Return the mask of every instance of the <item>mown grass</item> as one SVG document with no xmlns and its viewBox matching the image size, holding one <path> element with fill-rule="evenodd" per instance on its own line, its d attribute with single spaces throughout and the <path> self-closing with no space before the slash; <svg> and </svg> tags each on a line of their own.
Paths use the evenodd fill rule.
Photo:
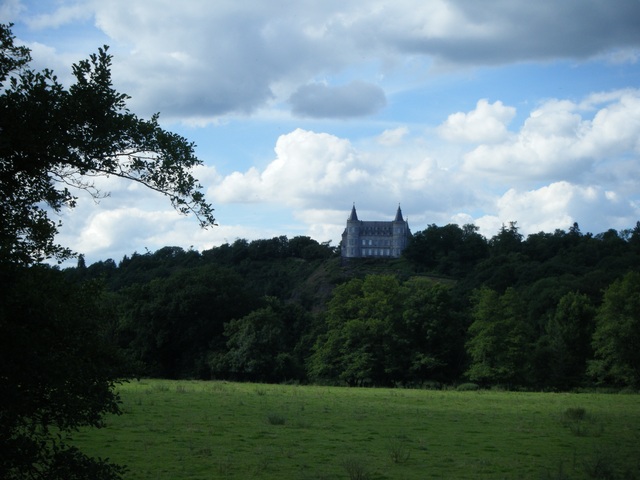
<svg viewBox="0 0 640 480">
<path fill-rule="evenodd" d="M 613 472 L 614 478 L 640 478 L 640 395 L 527 393 L 480 391 L 439 391 L 388 389 L 359 389 L 306 386 L 259 385 L 218 382 L 143 380 L 121 385 L 124 415 L 108 418 L 108 428 L 78 432 L 73 440 L 87 452 L 129 466 L 129 479 L 239 479 L 252 478 L 275 479 L 442 479 L 605 478 L 599 472 Z"/>
</svg>

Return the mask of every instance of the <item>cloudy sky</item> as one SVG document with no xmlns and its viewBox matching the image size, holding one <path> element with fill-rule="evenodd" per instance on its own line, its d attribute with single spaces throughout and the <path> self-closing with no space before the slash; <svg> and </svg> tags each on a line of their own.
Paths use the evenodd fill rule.
<svg viewBox="0 0 640 480">
<path fill-rule="evenodd" d="M 194 141 L 205 165 L 196 172 L 215 208 L 218 227 L 201 231 L 195 220 L 175 214 L 166 200 L 135 185 L 108 183 L 111 196 L 97 203 L 84 197 L 74 211 L 64 213 L 60 241 L 85 254 L 88 262 L 174 245 L 201 250 L 236 240 L 305 235 L 337 245 L 353 202 L 362 220 L 391 220 L 399 203 L 414 232 L 435 225 L 474 223 L 488 239 L 505 223 L 516 220 L 522 234 L 566 229 L 575 221 L 585 233 L 633 227 L 640 217 L 640 0 L 320 0 L 212 0 L 0 0 L 0 22 L 13 22 L 18 41 L 32 49 L 33 68 L 52 68 L 63 81 L 70 81 L 70 66 L 106 44 L 114 56 L 113 73 L 116 89 L 131 96 L 130 109 L 143 118 L 160 111 L 162 126 Z"/>
</svg>

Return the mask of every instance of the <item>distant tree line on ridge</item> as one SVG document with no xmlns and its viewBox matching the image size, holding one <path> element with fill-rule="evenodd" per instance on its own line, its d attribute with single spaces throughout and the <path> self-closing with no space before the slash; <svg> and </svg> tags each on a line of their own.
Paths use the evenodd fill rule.
<svg viewBox="0 0 640 480">
<path fill-rule="evenodd" d="M 640 221 L 633 229 L 583 235 L 576 223 L 567 231 L 530 234 L 525 239 L 514 222 L 502 227 L 494 237 L 486 240 L 473 225 L 431 225 L 414 235 L 401 260 L 341 259 L 336 247 L 304 237 L 281 237 L 252 241 L 240 240 L 201 252 L 168 246 L 152 253 L 127 255 L 117 264 L 111 259 L 86 266 L 81 258 L 77 267 L 59 272 L 69 282 L 79 285 L 100 280 L 105 285 L 100 300 L 109 336 L 139 375 L 172 378 L 223 379 L 268 382 L 315 382 L 349 385 L 392 386 L 431 386 L 467 382 L 516 388 L 565 390 L 586 387 L 640 387 L 640 356 L 632 339 L 640 340 Z"/>
</svg>

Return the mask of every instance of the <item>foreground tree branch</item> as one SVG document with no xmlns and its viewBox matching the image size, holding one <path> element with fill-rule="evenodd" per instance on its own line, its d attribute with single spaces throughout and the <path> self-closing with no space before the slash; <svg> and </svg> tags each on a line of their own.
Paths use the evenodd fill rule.
<svg viewBox="0 0 640 480">
<path fill-rule="evenodd" d="M 61 261 L 73 255 L 70 250 L 55 243 L 55 236 L 60 225 L 49 218 L 48 211 L 58 212 L 65 206 L 74 208 L 77 199 L 71 191 L 75 188 L 87 191 L 96 198 L 105 196 L 84 179 L 97 176 L 115 176 L 141 184 L 168 197 L 173 207 L 180 213 L 194 215 L 203 228 L 216 224 L 212 206 L 205 200 L 200 183 L 191 173 L 194 167 L 203 164 L 194 154 L 195 145 L 179 135 L 164 130 L 159 126 L 157 113 L 149 120 L 144 120 L 129 112 L 126 106 L 127 95 L 118 92 L 112 87 L 111 58 L 107 46 L 72 67 L 76 83 L 66 90 L 51 71 L 35 72 L 26 68 L 30 59 L 28 48 L 14 46 L 10 26 L 0 25 L 0 188 L 2 225 L 0 229 L 0 261 L 28 265 L 53 257 Z"/>
</svg>

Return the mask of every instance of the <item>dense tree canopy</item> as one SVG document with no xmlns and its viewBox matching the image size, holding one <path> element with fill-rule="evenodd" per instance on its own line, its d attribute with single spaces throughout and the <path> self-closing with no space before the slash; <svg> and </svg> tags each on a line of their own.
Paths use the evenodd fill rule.
<svg viewBox="0 0 640 480">
<path fill-rule="evenodd" d="M 354 279 L 336 288 L 327 308 L 326 317 L 327 332 L 318 337 L 310 364 L 310 372 L 313 378 L 325 381 L 338 379 L 352 385 L 367 384 L 371 385 L 420 384 L 426 380 L 442 381 L 450 375 L 456 375 L 455 368 L 456 348 L 460 338 L 452 302 L 447 287 L 424 279 L 401 282 L 393 276 L 370 275 L 362 279 Z"/>
<path fill-rule="evenodd" d="M 147 376 L 167 378 L 209 378 L 207 359 L 212 352 L 220 350 L 224 345 L 223 333 L 227 322 L 246 315 L 257 305 L 257 301 L 251 298 L 244 289 L 241 277 L 231 270 L 211 265 L 192 268 L 183 268 L 165 277 L 157 277 L 146 283 L 137 283 L 122 290 L 120 296 L 122 317 L 118 329 L 118 337 L 131 358 L 143 367 L 139 373 Z"/>
<path fill-rule="evenodd" d="M 429 226 L 423 238 L 458 238 L 460 252 L 419 242 L 413 243 L 415 256 L 392 260 L 360 259 L 343 261 L 333 248 L 305 237 L 239 240 L 200 252 L 171 247 L 123 258 L 120 262 L 108 260 L 67 270 L 65 275 L 75 279 L 103 278 L 113 296 L 107 305 L 118 305 L 111 326 L 126 353 L 140 362 L 145 374 L 239 380 L 320 382 L 361 385 L 437 385 L 467 381 L 518 388 L 570 389 L 600 385 L 632 385 L 628 376 L 616 377 L 597 367 L 608 366 L 595 343 L 596 317 L 602 318 L 604 292 L 627 273 L 640 271 L 638 228 L 595 235 L 581 233 L 576 224 L 568 231 L 541 232 L 521 238 L 514 224 L 497 232 L 505 240 L 484 239 L 473 226 Z M 620 309 L 633 303 L 632 286 L 619 296 Z M 193 302 L 187 293 L 202 290 L 203 302 Z M 425 247 L 431 253 L 425 262 L 419 257 Z M 206 293 L 205 285 L 218 285 L 215 293 Z M 612 324 L 619 328 L 622 316 L 615 314 Z M 216 301 L 206 303 L 208 294 Z M 461 255 L 464 250 L 478 254 Z M 601 338 L 611 340 L 608 332 Z"/>
<path fill-rule="evenodd" d="M 488 256 L 489 249 L 486 240 L 478 232 L 478 228 L 473 225 L 466 225 L 462 227 L 452 224 L 441 227 L 432 224 L 422 231 L 416 232 L 404 252 L 404 256 L 422 268 L 432 269 L 446 275 L 459 276 L 466 274 L 472 269 L 474 264 Z"/>
</svg>

